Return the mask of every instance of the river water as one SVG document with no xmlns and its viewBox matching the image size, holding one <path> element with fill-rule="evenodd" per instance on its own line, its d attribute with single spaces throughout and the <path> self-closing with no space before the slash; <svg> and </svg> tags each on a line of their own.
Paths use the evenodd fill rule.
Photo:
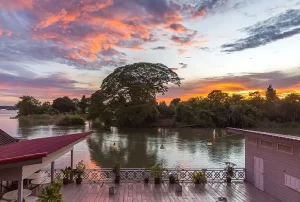
<svg viewBox="0 0 300 202">
<path fill-rule="evenodd" d="M 0 128 L 12 136 L 30 139 L 68 134 L 92 130 L 96 132 L 84 141 L 76 145 L 74 149 L 74 162 L 84 161 L 88 168 L 106 167 L 112 167 L 116 161 L 120 161 L 123 168 L 137 168 L 150 167 L 158 162 L 164 163 L 165 167 L 198 168 L 224 168 L 224 161 L 230 161 L 238 165 L 236 167 L 244 167 L 245 162 L 245 152 L 244 137 L 240 135 L 227 134 L 225 130 L 217 129 L 194 129 L 190 128 L 174 129 L 162 129 L 158 128 L 142 129 L 120 129 L 113 127 L 105 130 L 87 124 L 81 127 L 64 127 L 48 124 L 36 122 L 22 121 L 9 118 L 16 115 L 15 111 L 0 110 Z M 295 135 L 300 135 L 300 128 L 279 128 L 274 129 L 258 129 L 260 130 Z M 68 153 L 55 161 L 55 168 L 63 168 L 70 165 L 70 154 Z M 207 146 L 207 141 L 213 141 L 213 146 Z M 163 145 L 164 149 L 159 148 Z"/>
</svg>

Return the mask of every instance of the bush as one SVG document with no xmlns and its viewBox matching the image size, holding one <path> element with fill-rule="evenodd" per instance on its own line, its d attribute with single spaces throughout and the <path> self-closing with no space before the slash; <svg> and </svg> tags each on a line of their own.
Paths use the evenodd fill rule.
<svg viewBox="0 0 300 202">
<path fill-rule="evenodd" d="M 199 171 L 192 174 L 192 179 L 195 184 L 204 183 L 208 182 L 207 181 L 205 174 L 201 171 Z"/>
<path fill-rule="evenodd" d="M 75 115 L 71 117 L 71 121 L 72 125 L 84 125 L 85 123 L 84 119 L 81 117 L 77 115 Z"/>
<path fill-rule="evenodd" d="M 70 116 L 68 115 L 66 116 L 65 116 L 59 119 L 57 125 L 63 126 L 78 125 L 84 125 L 85 123 L 84 119 L 77 115 Z"/>
<path fill-rule="evenodd" d="M 41 193 L 38 197 L 38 202 L 63 202 L 61 190 L 62 186 L 62 183 L 60 179 L 59 181 L 48 186 L 43 189 L 42 189 Z"/>
</svg>

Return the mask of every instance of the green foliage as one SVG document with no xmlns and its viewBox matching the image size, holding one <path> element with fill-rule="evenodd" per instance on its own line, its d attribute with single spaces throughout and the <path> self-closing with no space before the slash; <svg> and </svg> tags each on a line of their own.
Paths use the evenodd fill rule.
<svg viewBox="0 0 300 202">
<path fill-rule="evenodd" d="M 60 179 L 59 181 L 48 186 L 42 189 L 41 194 L 37 197 L 40 198 L 36 201 L 41 202 L 63 202 L 61 190 L 62 187 L 62 183 Z"/>
<path fill-rule="evenodd" d="M 77 178 L 81 178 L 81 177 L 84 173 L 86 167 L 83 163 L 83 160 L 81 161 L 77 164 L 76 163 L 76 167 L 73 172 Z"/>
<path fill-rule="evenodd" d="M 266 92 L 266 98 L 267 102 L 274 102 L 278 100 L 279 99 L 276 93 L 276 91 L 277 90 L 273 89 L 272 85 L 269 85 Z"/>
<path fill-rule="evenodd" d="M 195 184 L 204 183 L 208 182 L 207 181 L 207 177 L 206 179 L 205 173 L 204 173 L 201 171 L 196 171 L 198 172 L 194 172 L 192 175 L 192 179 Z"/>
<path fill-rule="evenodd" d="M 123 66 L 116 69 L 103 80 L 100 90 L 94 93 L 91 97 L 91 104 L 89 108 L 90 115 L 89 119 L 99 119 L 109 125 L 114 119 L 119 126 L 135 127 L 150 126 L 157 122 L 159 115 L 155 100 L 157 94 L 164 94 L 168 89 L 167 85 L 171 83 L 176 85 L 180 85 L 180 79 L 177 74 L 163 64 L 141 63 L 136 63 L 129 65 Z"/>
<path fill-rule="evenodd" d="M 63 172 L 64 178 L 69 178 L 73 171 L 72 171 L 71 167 L 66 167 L 65 169 L 61 169 L 62 174 Z"/>
<path fill-rule="evenodd" d="M 169 180 L 171 184 L 172 182 L 172 184 L 176 182 L 178 182 L 178 178 L 177 174 L 173 173 L 169 175 Z"/>
<path fill-rule="evenodd" d="M 79 125 L 84 125 L 85 123 L 84 119 L 78 115 L 66 115 L 62 117 L 58 120 L 57 125 L 64 126 Z"/>
<path fill-rule="evenodd" d="M 173 107 L 168 106 L 165 102 L 160 102 L 157 106 L 157 108 L 160 114 L 160 118 L 173 118 L 175 114 L 175 108 Z"/>
<path fill-rule="evenodd" d="M 70 112 L 75 111 L 76 107 L 76 103 L 78 99 L 76 100 L 71 100 L 69 97 L 65 96 L 64 97 L 55 99 L 53 102 L 52 107 L 62 113 Z"/>
<path fill-rule="evenodd" d="M 225 164 L 226 166 L 224 170 L 226 171 L 226 175 L 229 177 L 233 177 L 234 171 L 234 167 L 237 165 L 231 162 L 225 162 Z"/>
<path fill-rule="evenodd" d="M 124 66 L 116 68 L 113 73 L 107 76 L 102 82 L 101 89 L 103 93 L 107 95 L 108 100 L 112 100 L 116 98 L 122 97 L 126 99 L 126 101 L 131 101 L 136 102 L 150 100 L 155 100 L 157 94 L 164 94 L 168 89 L 167 84 L 172 83 L 179 86 L 180 84 L 180 79 L 176 73 L 166 66 L 162 64 L 146 63 L 135 63 L 133 64 Z"/>
<path fill-rule="evenodd" d="M 16 105 L 19 111 L 19 115 L 24 116 L 30 115 L 33 114 L 40 114 L 41 112 L 40 108 L 41 106 L 41 102 L 35 98 L 31 96 L 23 95 L 25 96 L 20 97 L 21 101 L 18 102 L 17 105 Z"/>
<path fill-rule="evenodd" d="M 152 176 L 154 178 L 161 178 L 162 176 L 163 171 L 165 171 L 168 169 L 163 168 L 161 164 L 157 164 L 153 166 L 150 168 L 151 177 Z"/>
<path fill-rule="evenodd" d="M 172 106 L 177 107 L 177 106 L 181 101 L 181 99 L 179 98 L 175 98 L 170 102 L 170 106 Z"/>
<path fill-rule="evenodd" d="M 78 107 L 79 107 L 82 113 L 86 113 L 86 109 L 88 108 L 90 103 L 90 99 L 85 97 L 85 95 L 83 95 L 79 103 L 78 102 Z"/>
<path fill-rule="evenodd" d="M 156 107 L 150 104 L 135 104 L 137 105 L 130 104 L 130 105 L 122 107 L 119 108 L 116 112 L 117 123 L 119 126 L 132 127 L 145 127 L 152 126 L 152 124 L 156 123 L 159 117 L 159 113 Z"/>
</svg>

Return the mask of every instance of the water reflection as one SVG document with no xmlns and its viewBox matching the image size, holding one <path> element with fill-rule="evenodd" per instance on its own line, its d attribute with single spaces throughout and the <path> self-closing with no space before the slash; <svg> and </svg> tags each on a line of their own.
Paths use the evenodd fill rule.
<svg viewBox="0 0 300 202">
<path fill-rule="evenodd" d="M 186 168 L 189 167 L 223 167 L 223 162 L 230 160 L 240 166 L 244 166 L 244 138 L 241 136 L 228 136 L 224 130 L 184 129 L 118 129 L 113 127 L 108 131 L 99 130 L 91 137 L 87 141 L 91 155 L 91 159 L 98 167 L 112 167 L 116 161 L 120 161 L 123 167 L 149 167 L 158 162 L 164 162 L 169 167 L 174 167 L 178 166 Z M 211 147 L 206 144 L 208 140 L 214 140 L 214 144 Z M 114 142 L 117 146 L 113 147 Z M 164 149 L 159 148 L 163 145 Z"/>
<path fill-rule="evenodd" d="M 0 110 L 0 128 L 13 136 L 31 139 L 93 130 L 96 132 L 86 140 L 76 145 L 74 149 L 74 162 L 84 161 L 88 168 L 103 167 L 113 167 L 116 161 L 120 161 L 123 167 L 139 168 L 142 167 L 150 167 L 159 162 L 163 162 L 167 167 L 200 168 L 219 168 L 224 166 L 224 161 L 231 161 L 239 167 L 244 167 L 244 137 L 240 135 L 227 134 L 226 130 L 216 129 L 196 129 L 190 128 L 168 129 L 159 129 L 155 128 L 145 129 L 118 129 L 114 127 L 106 129 L 99 129 L 99 125 L 87 124 L 83 127 L 62 127 L 51 124 L 36 122 L 27 122 L 23 120 L 9 119 L 13 114 Z M 70 154 L 68 153 L 55 162 L 56 168 L 63 168 L 70 165 Z M 277 132 L 288 134 L 298 135 L 300 130 L 296 128 L 287 128 L 285 129 L 268 129 Z M 208 141 L 212 142 L 211 146 L 206 145 Z M 268 131 L 267 129 L 257 129 L 259 130 Z M 159 148 L 163 145 L 164 149 Z"/>
</svg>

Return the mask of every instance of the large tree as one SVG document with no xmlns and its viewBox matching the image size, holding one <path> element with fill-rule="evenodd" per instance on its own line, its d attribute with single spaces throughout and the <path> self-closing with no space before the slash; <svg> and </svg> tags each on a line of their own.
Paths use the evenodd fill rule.
<svg viewBox="0 0 300 202">
<path fill-rule="evenodd" d="M 136 63 L 124 66 L 116 68 L 113 73 L 107 76 L 103 81 L 101 87 L 101 91 L 106 95 L 109 100 L 122 97 L 126 99 L 127 102 L 135 102 L 144 101 L 155 100 L 157 94 L 163 94 L 168 91 L 168 84 L 174 84 L 178 86 L 180 85 L 180 79 L 176 73 L 166 66 L 162 64 L 158 63 L 155 64 L 151 63 Z"/>
<path fill-rule="evenodd" d="M 75 109 L 75 104 L 69 97 L 65 96 L 64 97 L 55 99 L 53 102 L 52 106 L 53 108 L 58 110 L 58 111 L 63 113 L 66 112 L 70 112 L 75 111 L 76 107 Z"/>
<path fill-rule="evenodd" d="M 32 114 L 38 114 L 42 112 L 40 112 L 41 102 L 32 96 L 25 95 L 19 98 L 21 99 L 16 105 L 19 111 L 19 115 L 26 116 Z"/>
<path fill-rule="evenodd" d="M 85 97 L 85 96 L 84 94 L 78 104 L 79 107 L 82 113 L 86 113 L 86 109 L 87 109 L 89 105 L 90 99 Z"/>
<path fill-rule="evenodd" d="M 143 126 L 147 121 L 149 126 L 150 122 L 155 122 L 159 114 L 156 105 L 156 94 L 165 94 L 168 90 L 168 85 L 171 84 L 179 86 L 180 84 L 180 79 L 176 73 L 166 66 L 162 64 L 144 63 L 134 63 L 134 64 L 123 66 L 117 68 L 103 80 L 100 90 L 94 93 L 91 98 L 91 105 L 89 110 L 91 114 L 90 118 L 98 118 L 98 117 L 108 123 L 107 116 L 110 120 L 115 118 L 120 125 L 133 126 Z"/>
</svg>

